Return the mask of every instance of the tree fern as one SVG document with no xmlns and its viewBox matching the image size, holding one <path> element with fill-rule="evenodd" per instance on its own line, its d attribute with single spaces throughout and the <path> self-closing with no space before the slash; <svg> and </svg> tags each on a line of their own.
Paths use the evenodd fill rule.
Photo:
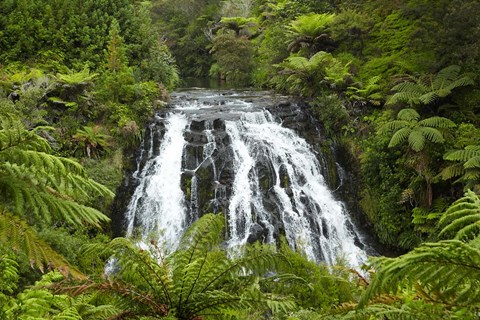
<svg viewBox="0 0 480 320">
<path fill-rule="evenodd" d="M 271 247 L 255 246 L 248 248 L 241 257 L 229 258 L 221 246 L 224 223 L 224 216 L 208 214 L 197 221 L 185 234 L 180 241 L 177 251 L 166 257 L 155 242 L 150 243 L 150 250 L 140 250 L 130 241 L 120 238 L 114 239 L 109 246 L 100 250 L 102 255 L 108 256 L 112 253 L 115 260 L 115 266 L 107 281 L 81 284 L 62 289 L 77 294 L 92 290 L 116 295 L 126 302 L 126 311 L 138 316 L 145 315 L 155 315 L 162 316 L 173 314 L 179 319 L 192 319 L 204 315 L 221 315 L 225 310 L 232 309 L 258 308 L 282 311 L 293 309 L 294 303 L 288 298 L 271 294 L 266 295 L 260 289 L 266 281 L 293 281 L 293 277 L 276 275 L 266 276 L 269 271 L 274 271 L 277 263 L 287 263 Z M 98 250 L 98 248 L 91 246 L 87 250 Z"/>
<path fill-rule="evenodd" d="M 394 131 L 391 139 L 389 143 L 389 147 L 394 147 L 406 141 L 408 141 L 409 146 L 416 152 L 421 151 L 425 146 L 427 140 L 436 143 L 443 143 L 444 139 L 442 133 L 436 128 L 451 128 L 456 125 L 449 119 L 441 117 L 432 117 L 425 119 L 419 121 L 420 115 L 413 109 L 407 108 L 401 110 L 397 115 L 397 120 L 390 121 L 380 128 L 380 133 L 386 133 Z"/>
<path fill-rule="evenodd" d="M 480 197 L 470 190 L 469 189 L 465 194 L 465 196 L 454 202 L 447 210 L 439 222 L 439 225 L 442 229 L 439 236 L 449 236 L 461 240 L 471 240 L 479 236 L 480 236 Z"/>
<path fill-rule="evenodd" d="M 51 155 L 51 149 L 47 141 L 37 134 L 36 130 L 26 130 L 18 120 L 11 114 L 1 114 L 0 119 L 0 217 L 3 222 L 0 237 L 5 244 L 9 244 L 17 249 L 25 249 L 28 257 L 34 266 L 44 269 L 44 265 L 55 266 L 65 268 L 67 264 L 47 246 L 45 242 L 40 241 L 28 224 L 50 223 L 57 221 L 74 225 L 93 225 L 98 227 L 109 219 L 99 211 L 88 206 L 98 196 L 113 197 L 113 193 L 103 186 L 88 178 L 80 165 L 75 161 Z M 25 244 L 18 243 L 24 238 Z M 10 230 L 11 226 L 18 230 Z M 22 234 L 29 235 L 23 238 Z"/>
<path fill-rule="evenodd" d="M 403 102 L 412 105 L 422 104 L 427 105 L 432 103 L 441 98 L 448 96 L 456 88 L 475 84 L 470 75 L 466 74 L 460 74 L 461 70 L 459 66 L 452 65 L 443 69 L 436 74 L 420 78 L 413 77 L 408 81 L 398 84 L 391 89 L 396 92 L 388 99 L 386 104 L 393 104 Z"/>
<path fill-rule="evenodd" d="M 443 156 L 445 160 L 457 162 L 445 168 L 444 168 L 440 174 L 445 180 L 455 177 L 461 176 L 459 180 L 457 180 L 465 183 L 467 188 L 472 188 L 480 182 L 480 146 L 474 145 L 470 145 L 461 150 L 456 150 L 448 152 Z"/>
<path fill-rule="evenodd" d="M 439 303 L 443 303 L 470 306 L 474 306 L 480 304 L 480 259 L 480 249 L 457 240 L 447 240 L 434 243 L 426 243 L 406 254 L 397 258 L 374 258 L 374 265 L 377 269 L 375 276 L 361 301 L 361 305 L 365 305 L 369 299 L 382 292 L 397 292 L 400 285 L 417 285 L 428 298 Z"/>
</svg>

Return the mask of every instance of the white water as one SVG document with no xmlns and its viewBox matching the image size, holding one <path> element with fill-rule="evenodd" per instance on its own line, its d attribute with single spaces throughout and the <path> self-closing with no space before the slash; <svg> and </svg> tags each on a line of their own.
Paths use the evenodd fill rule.
<svg viewBox="0 0 480 320">
<path fill-rule="evenodd" d="M 264 232 L 264 241 L 273 243 L 278 230 L 273 213 L 266 209 L 259 177 L 258 158 L 269 161 L 274 173 L 273 186 L 269 191 L 269 201 L 273 202 L 290 246 L 305 253 L 310 259 L 333 264 L 337 258 L 344 258 L 353 267 L 360 266 L 366 257 L 365 252 L 355 245 L 353 226 L 342 203 L 334 198 L 324 181 L 318 160 L 308 144 L 292 130 L 282 127 L 268 111 L 250 111 L 251 104 L 236 99 L 232 104 L 238 108 L 227 111 L 242 114 L 238 119 L 225 121 L 226 131 L 230 139 L 234 176 L 227 212 L 228 234 L 227 244 L 232 250 L 246 243 L 255 225 L 262 225 Z M 189 121 L 186 115 L 174 112 L 167 115 L 165 132 L 159 152 L 148 150 L 149 159 L 142 170 L 135 174 L 139 182 L 126 213 L 127 235 L 132 236 L 137 228 L 143 241 L 154 238 L 160 243 L 164 243 L 172 251 L 186 227 L 187 214 L 198 217 L 198 189 L 196 175 L 191 180 L 189 206 L 185 204 L 185 196 L 180 187 L 182 169 L 182 156 L 186 144 L 183 134 Z M 204 131 L 207 141 L 204 145 L 202 158 L 196 162 L 199 168 L 203 161 L 211 159 L 217 147 L 211 126 L 207 125 Z M 200 112 L 213 107 L 193 101 L 178 105 L 177 110 Z M 214 198 L 225 196 L 223 189 L 215 189 Z M 218 179 L 217 168 L 213 164 L 214 180 Z M 238 106 L 246 107 L 245 111 L 239 110 Z"/>
<path fill-rule="evenodd" d="M 157 157 L 150 158 L 141 173 L 137 174 L 140 184 L 136 189 L 126 213 L 127 227 L 127 236 L 140 236 L 143 242 L 153 237 L 159 244 L 165 244 L 169 251 L 174 249 L 185 228 L 184 222 L 185 216 L 184 196 L 180 186 L 180 179 L 182 155 L 184 144 L 183 133 L 188 122 L 186 116 L 179 114 L 171 114 L 167 120 L 166 131 Z M 135 230 L 134 222 L 139 224 L 140 235 L 133 234 Z M 153 155 L 153 150 L 149 150 L 149 155 Z"/>
<path fill-rule="evenodd" d="M 280 210 L 287 240 L 291 247 L 303 250 L 310 259 L 318 261 L 322 260 L 332 265 L 338 256 L 343 257 L 354 266 L 360 265 L 366 257 L 364 252 L 354 244 L 354 234 L 346 226 L 350 222 L 341 202 L 334 199 L 331 192 L 327 187 L 320 172 L 320 164 L 308 144 L 293 131 L 275 122 L 268 111 L 243 114 L 241 121 L 227 121 L 227 131 L 232 139 L 232 144 L 235 154 L 235 179 L 233 188 L 234 192 L 230 202 L 228 219 L 230 230 L 229 246 L 233 247 L 245 244 L 253 223 L 252 211 L 268 230 L 268 240 L 273 241 L 273 227 L 269 214 L 264 208 L 256 168 L 255 158 L 261 155 L 268 158 L 272 164 L 276 175 L 272 193 Z M 288 175 L 289 189 L 282 187 L 280 170 L 283 166 Z"/>
</svg>

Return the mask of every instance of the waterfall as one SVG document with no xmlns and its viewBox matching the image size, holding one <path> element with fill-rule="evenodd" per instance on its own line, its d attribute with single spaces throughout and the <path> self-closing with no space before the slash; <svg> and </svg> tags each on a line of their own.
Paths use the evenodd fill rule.
<svg viewBox="0 0 480 320">
<path fill-rule="evenodd" d="M 146 241 L 153 237 L 172 251 L 185 228 L 205 212 L 221 212 L 226 215 L 227 227 L 227 245 L 233 253 L 239 246 L 258 240 L 272 244 L 282 233 L 292 248 L 303 251 L 311 260 L 333 264 L 337 258 L 343 258 L 352 266 L 359 266 L 367 256 L 361 248 L 361 240 L 342 202 L 336 199 L 324 180 L 318 155 L 307 142 L 293 130 L 285 127 L 273 114 L 264 108 L 267 100 L 259 93 L 219 93 L 208 91 L 198 91 L 177 94 L 171 109 L 156 121 L 162 124 L 149 126 L 148 143 L 142 143 L 143 149 L 140 154 L 138 169 L 134 176 L 138 183 L 125 215 L 127 235 L 135 235 Z M 155 135 L 160 142 L 151 141 Z"/>
</svg>

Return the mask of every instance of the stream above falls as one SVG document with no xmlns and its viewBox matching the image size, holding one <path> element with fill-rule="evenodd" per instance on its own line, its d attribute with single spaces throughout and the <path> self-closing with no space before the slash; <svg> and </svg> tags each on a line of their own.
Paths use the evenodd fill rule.
<svg viewBox="0 0 480 320">
<path fill-rule="evenodd" d="M 146 241 L 153 239 L 173 251 L 179 239 L 188 226 L 207 212 L 221 213 L 225 215 L 227 230 L 226 245 L 233 254 L 239 246 L 259 240 L 266 243 L 275 243 L 282 234 L 293 249 L 302 250 L 309 259 L 333 265 L 337 258 L 344 258 L 352 267 L 358 267 L 364 262 L 370 248 L 356 227 L 344 203 L 338 199 L 325 177 L 332 174 L 319 145 L 320 133 L 300 107 L 288 97 L 257 91 L 190 89 L 173 93 L 168 108 L 157 114 L 147 129 L 138 154 L 135 172 L 127 179 L 130 192 L 123 211 L 123 228 L 127 236 L 134 236 Z M 341 173 L 334 173 L 341 180 Z M 334 165 L 333 170 L 342 168 Z"/>
</svg>

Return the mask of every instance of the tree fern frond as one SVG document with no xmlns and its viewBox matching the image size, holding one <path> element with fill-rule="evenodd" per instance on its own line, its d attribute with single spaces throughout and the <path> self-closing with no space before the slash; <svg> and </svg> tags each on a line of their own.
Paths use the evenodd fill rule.
<svg viewBox="0 0 480 320">
<path fill-rule="evenodd" d="M 400 284 L 405 283 L 412 284 L 417 283 L 427 292 L 442 302 L 453 302 L 459 304 L 471 305 L 480 302 L 480 257 L 480 249 L 472 247 L 458 240 L 449 240 L 436 243 L 426 243 L 406 254 L 397 258 L 375 258 L 374 262 L 378 270 L 360 303 L 363 307 L 369 299 L 382 292 L 396 292 Z"/>
<path fill-rule="evenodd" d="M 473 157 L 469 159 L 469 160 L 464 163 L 464 168 L 467 169 L 480 169 L 480 154 L 479 156 Z"/>
<path fill-rule="evenodd" d="M 418 130 L 412 130 L 409 136 L 408 137 L 408 141 L 409 145 L 413 150 L 418 152 L 419 151 L 423 149 L 425 145 L 425 140 L 426 140 L 424 135 L 421 130 L 416 129 Z"/>
<path fill-rule="evenodd" d="M 423 104 L 429 104 L 433 102 L 438 99 L 438 98 L 443 96 L 444 95 L 437 91 L 433 92 L 428 92 L 418 97 L 418 100 Z"/>
<path fill-rule="evenodd" d="M 447 210 L 439 222 L 439 227 L 442 229 L 438 236 L 446 236 L 455 233 L 455 239 L 465 239 L 466 236 L 470 239 L 479 235 L 479 233 L 475 234 L 469 233 L 474 229 L 470 229 L 469 224 L 476 224 L 480 223 L 480 198 L 473 191 L 468 190 L 463 197 L 454 202 Z"/>
<path fill-rule="evenodd" d="M 440 131 L 434 128 L 428 127 L 419 127 L 417 130 L 428 140 L 435 143 L 442 143 L 445 141 Z"/>
<path fill-rule="evenodd" d="M 409 138 L 409 137 L 412 133 L 412 129 L 408 128 L 403 128 L 395 132 L 390 141 L 388 147 L 392 147 L 396 146 Z"/>
<path fill-rule="evenodd" d="M 415 83 L 409 82 L 402 82 L 392 88 L 392 91 L 398 91 L 387 99 L 386 105 L 390 105 L 398 103 L 403 102 L 411 104 L 415 104 L 419 102 L 419 97 L 425 93 L 425 88 Z"/>
<path fill-rule="evenodd" d="M 462 77 L 453 81 L 449 84 L 447 88 L 450 92 L 454 89 L 458 87 L 473 85 L 475 84 L 474 80 L 469 76 L 466 76 Z"/>
<path fill-rule="evenodd" d="M 39 238 L 29 225 L 22 220 L 0 208 L 1 212 L 0 213 L 0 241 L 5 244 L 8 244 L 17 251 L 20 250 L 26 253 L 31 265 L 45 272 L 46 267 L 52 268 L 56 268 L 64 274 L 70 274 L 76 278 L 84 279 L 84 275 L 75 268 L 70 265 L 65 259 L 53 250 L 46 242 Z"/>
<path fill-rule="evenodd" d="M 451 128 L 456 127 L 456 124 L 452 121 L 448 119 L 447 118 L 434 116 L 434 117 L 427 118 L 419 121 L 418 124 L 421 126 L 423 126 L 435 128 Z"/>
<path fill-rule="evenodd" d="M 472 158 L 480 156 L 480 151 L 468 149 L 466 148 L 462 150 L 457 150 L 451 151 L 445 154 L 444 157 L 445 160 L 454 161 L 460 161 L 465 162 Z"/>
<path fill-rule="evenodd" d="M 420 116 L 416 110 L 414 109 L 409 108 L 405 108 L 405 109 L 400 110 L 397 115 L 397 117 L 399 120 L 408 121 L 415 121 L 419 120 Z"/>
<path fill-rule="evenodd" d="M 446 180 L 463 175 L 465 172 L 463 165 L 464 164 L 454 164 L 444 168 L 440 173 L 440 177 L 441 176 L 443 180 Z"/>
<path fill-rule="evenodd" d="M 387 123 L 380 128 L 380 132 L 385 133 L 392 131 L 396 131 L 403 128 L 407 128 L 410 127 L 410 122 L 403 120 L 394 120 Z"/>
</svg>

